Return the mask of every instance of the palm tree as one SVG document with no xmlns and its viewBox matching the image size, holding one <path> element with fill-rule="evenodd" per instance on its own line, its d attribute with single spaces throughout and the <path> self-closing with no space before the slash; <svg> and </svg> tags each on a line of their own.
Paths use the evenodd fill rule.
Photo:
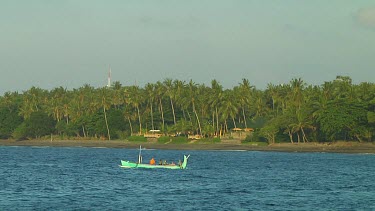
<svg viewBox="0 0 375 211">
<path fill-rule="evenodd" d="M 33 87 L 23 93 L 23 97 L 22 104 L 20 109 L 19 114 L 23 116 L 24 119 L 28 119 L 33 112 L 39 111 L 39 110 L 42 105 L 43 99 L 44 99 L 45 91 L 39 88 Z"/>
<path fill-rule="evenodd" d="M 158 81 L 155 86 L 156 96 L 157 100 L 158 98 L 159 104 L 159 110 L 161 114 L 162 124 L 162 131 L 166 130 L 165 129 L 165 124 L 164 115 L 163 104 L 162 102 L 165 91 L 165 89 L 162 83 Z"/>
<path fill-rule="evenodd" d="M 352 88 L 352 80 L 350 77 L 346 76 L 337 76 L 335 80 L 333 82 L 333 95 L 334 95 L 336 99 L 353 99 L 354 95 Z"/>
<path fill-rule="evenodd" d="M 66 97 L 67 91 L 66 89 L 62 87 L 60 87 L 53 89 L 49 94 L 49 99 L 46 103 L 46 108 L 44 109 L 48 111 L 46 112 L 51 116 L 57 121 L 59 122 L 62 118 L 64 112 L 63 109 L 64 102 L 66 102 Z"/>
<path fill-rule="evenodd" d="M 169 96 L 170 100 L 171 107 L 173 116 L 174 125 L 176 125 L 176 117 L 174 107 L 173 100 L 175 99 L 176 93 L 175 95 L 176 90 L 174 89 L 172 79 L 165 79 L 164 82 L 164 84 L 166 92 L 165 94 Z"/>
<path fill-rule="evenodd" d="M 186 87 L 185 81 L 175 80 L 173 82 L 173 88 L 175 96 L 176 101 L 176 105 L 177 105 L 181 108 L 183 108 L 183 101 L 182 99 L 185 87 Z M 182 109 L 183 116 L 185 121 L 186 121 L 186 118 L 184 109 Z"/>
<path fill-rule="evenodd" d="M 142 133 L 142 124 L 140 112 L 140 106 L 143 102 L 143 100 L 144 100 L 142 91 L 138 86 L 132 85 L 134 86 L 127 87 L 124 92 L 125 92 L 126 99 L 131 106 L 136 109 L 139 123 L 139 135 L 143 134 Z"/>
<path fill-rule="evenodd" d="M 234 127 L 234 128 L 238 127 L 236 125 L 235 118 L 237 114 L 238 110 L 238 104 L 235 103 L 237 103 L 233 98 L 234 95 L 232 90 L 226 90 L 224 93 L 223 99 L 220 104 L 220 108 L 219 110 L 221 114 L 222 118 L 225 122 L 226 128 L 227 131 L 228 129 L 228 125 L 227 127 L 226 121 L 229 117 L 232 119 Z"/>
<path fill-rule="evenodd" d="M 96 99 L 94 87 L 91 86 L 87 84 L 83 84 L 85 85 L 81 87 L 74 93 L 76 93 L 71 104 L 71 114 L 74 114 L 72 121 L 76 122 L 77 121 L 82 117 L 86 117 L 92 115 L 97 112 L 98 108 L 98 104 Z M 86 118 L 82 118 L 82 121 L 80 121 L 84 137 L 86 137 L 89 135 L 87 130 L 86 127 L 87 123 Z"/>
<path fill-rule="evenodd" d="M 1 105 L 9 109 L 10 113 L 11 112 L 17 109 L 20 99 L 21 99 L 19 94 L 16 92 L 5 92 L 3 97 L 0 98 L 1 99 L 0 101 Z"/>
<path fill-rule="evenodd" d="M 215 121 L 216 123 L 216 130 L 215 132 L 217 136 L 219 133 L 219 116 L 218 107 L 223 97 L 223 88 L 219 83 L 218 81 L 214 80 L 212 80 L 211 83 L 211 91 L 208 97 L 208 106 L 209 104 L 212 109 L 213 107 L 212 116 L 212 123 L 214 128 L 215 126 Z M 216 122 L 215 120 L 216 118 Z"/>
<path fill-rule="evenodd" d="M 368 102 L 375 98 L 375 84 L 366 82 L 361 82 L 356 88 L 357 95 L 360 100 L 363 101 Z"/>
<path fill-rule="evenodd" d="M 195 105 L 197 88 L 196 84 L 191 80 L 190 81 L 188 85 L 189 89 L 189 97 L 193 112 L 195 115 L 198 125 L 199 129 L 198 134 L 201 135 L 201 131 L 202 131 L 200 122 L 199 117 L 197 113 Z"/>
<path fill-rule="evenodd" d="M 292 90 L 291 96 L 292 102 L 299 110 L 303 102 L 304 97 L 303 96 L 303 89 L 305 85 L 305 84 L 301 78 L 297 79 L 294 79 L 290 82 Z"/>
<path fill-rule="evenodd" d="M 120 106 L 123 105 L 124 101 L 123 96 L 123 89 L 122 85 L 119 81 L 115 81 L 113 84 L 112 88 L 111 86 L 110 88 L 114 91 L 112 101 L 113 104 L 116 109 L 119 109 Z"/>
<path fill-rule="evenodd" d="M 110 95 L 111 94 L 109 89 L 106 87 L 99 89 L 99 96 L 98 96 L 100 100 L 100 104 L 103 109 L 106 126 L 108 138 L 108 140 L 111 140 L 110 132 L 108 124 L 107 113 L 106 111 L 110 109 L 111 105 L 111 99 L 112 99 Z"/>
<path fill-rule="evenodd" d="M 254 92 L 254 96 L 255 100 L 254 103 L 255 117 L 261 117 L 266 115 L 268 111 L 268 109 L 264 99 L 264 93 L 258 90 L 255 90 Z"/>
<path fill-rule="evenodd" d="M 277 86 L 272 84 L 273 83 L 269 83 L 267 86 L 266 92 L 268 92 L 271 98 L 272 102 L 272 110 L 275 114 L 275 104 L 277 100 L 278 92 Z M 276 109 L 276 113 L 277 115 L 277 111 Z"/>
<path fill-rule="evenodd" d="M 249 80 L 245 79 L 242 79 L 242 83 L 240 83 L 239 90 L 239 101 L 241 106 L 243 118 L 244 119 L 245 127 L 246 128 L 248 127 L 245 113 L 246 105 L 248 105 L 250 103 L 251 99 L 251 90 L 255 87 L 251 85 L 250 84 Z"/>
<path fill-rule="evenodd" d="M 123 109 L 123 114 L 125 118 L 126 119 L 128 120 L 130 129 L 130 134 L 133 135 L 133 131 L 132 120 L 133 120 L 137 119 L 137 115 L 133 115 L 136 114 L 129 109 L 132 107 L 128 106 L 125 106 Z"/>
<path fill-rule="evenodd" d="M 147 83 L 145 87 L 145 92 L 147 96 L 149 103 L 148 103 L 150 106 L 150 110 L 151 120 L 152 130 L 156 129 L 154 127 L 153 107 L 153 101 L 155 97 L 155 85 L 148 83 Z"/>
</svg>

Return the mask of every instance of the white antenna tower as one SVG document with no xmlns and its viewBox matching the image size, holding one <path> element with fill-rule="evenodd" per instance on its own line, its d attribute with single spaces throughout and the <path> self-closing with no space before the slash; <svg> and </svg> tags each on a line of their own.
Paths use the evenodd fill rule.
<svg viewBox="0 0 375 211">
<path fill-rule="evenodd" d="M 110 88 L 111 86 L 111 68 L 109 65 L 108 78 L 108 82 L 107 87 Z"/>
</svg>

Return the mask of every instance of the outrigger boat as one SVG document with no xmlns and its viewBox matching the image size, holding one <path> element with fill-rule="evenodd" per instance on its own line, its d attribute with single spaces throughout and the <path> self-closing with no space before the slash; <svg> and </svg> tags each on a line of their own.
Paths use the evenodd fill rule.
<svg viewBox="0 0 375 211">
<path fill-rule="evenodd" d="M 133 162 L 121 160 L 121 164 L 120 167 L 125 168 L 146 168 L 151 169 L 155 168 L 174 169 L 186 169 L 188 158 L 191 156 L 189 155 L 184 155 L 184 159 L 182 163 L 177 165 L 175 164 L 154 165 L 148 164 L 143 164 L 142 161 L 141 150 L 141 146 L 138 158 L 138 162 Z"/>
</svg>

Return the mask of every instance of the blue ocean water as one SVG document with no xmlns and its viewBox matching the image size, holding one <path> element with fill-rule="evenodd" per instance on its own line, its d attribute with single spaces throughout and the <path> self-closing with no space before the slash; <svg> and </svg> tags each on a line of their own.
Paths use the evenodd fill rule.
<svg viewBox="0 0 375 211">
<path fill-rule="evenodd" d="M 135 149 L 125 149 L 69 147 L 0 147 L 0 210 L 375 210 L 375 154 L 297 153 L 264 152 L 248 151 L 196 151 L 174 150 L 142 150 L 144 162 L 152 157 L 177 162 L 185 154 L 191 154 L 187 170 L 150 169 L 123 169 L 118 166 L 121 159 L 136 161 L 139 151 Z"/>
</svg>

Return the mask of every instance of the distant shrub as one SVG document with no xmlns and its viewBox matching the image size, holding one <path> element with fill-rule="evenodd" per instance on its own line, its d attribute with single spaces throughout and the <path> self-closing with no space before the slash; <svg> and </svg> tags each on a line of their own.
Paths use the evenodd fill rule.
<svg viewBox="0 0 375 211">
<path fill-rule="evenodd" d="M 267 146 L 268 144 L 267 140 L 260 136 L 258 131 L 256 131 L 252 133 L 246 136 L 247 137 L 243 140 L 241 140 L 241 143 L 244 144 L 252 145 L 257 146 Z"/>
<path fill-rule="evenodd" d="M 217 137 L 215 138 L 214 139 L 213 137 L 212 142 L 216 143 L 220 143 L 221 141 L 221 139 Z"/>
<path fill-rule="evenodd" d="M 157 142 L 163 144 L 167 143 L 176 144 L 184 144 L 189 142 L 189 139 L 188 141 L 187 137 L 180 136 L 176 137 L 164 136 L 162 136 L 158 138 Z"/>
<path fill-rule="evenodd" d="M 116 132 L 118 139 L 123 140 L 127 139 L 128 136 L 129 138 L 130 132 L 128 131 L 116 131 Z"/>
<path fill-rule="evenodd" d="M 13 138 L 17 140 L 21 140 L 26 138 L 27 129 L 25 123 L 23 123 L 20 125 L 13 131 L 12 136 Z"/>
<path fill-rule="evenodd" d="M 183 137 L 181 136 L 179 137 L 174 137 L 172 138 L 172 142 L 170 143 L 177 144 L 184 144 L 189 143 L 189 141 L 187 137 Z"/>
<path fill-rule="evenodd" d="M 258 131 L 256 131 L 252 133 L 248 135 L 247 135 L 245 139 L 241 141 L 241 143 L 254 142 L 267 142 L 264 138 L 260 136 Z"/>
<path fill-rule="evenodd" d="M 133 142 L 147 142 L 147 139 L 145 137 L 141 136 L 131 136 L 127 138 L 128 141 Z"/>
<path fill-rule="evenodd" d="M 162 136 L 158 138 L 157 142 L 163 144 L 169 142 L 172 138 L 173 137 L 166 136 Z"/>
<path fill-rule="evenodd" d="M 199 143 L 197 144 L 202 143 L 207 144 L 220 143 L 221 141 L 221 139 L 217 137 L 215 138 L 204 138 L 197 141 L 194 143 Z"/>
</svg>

